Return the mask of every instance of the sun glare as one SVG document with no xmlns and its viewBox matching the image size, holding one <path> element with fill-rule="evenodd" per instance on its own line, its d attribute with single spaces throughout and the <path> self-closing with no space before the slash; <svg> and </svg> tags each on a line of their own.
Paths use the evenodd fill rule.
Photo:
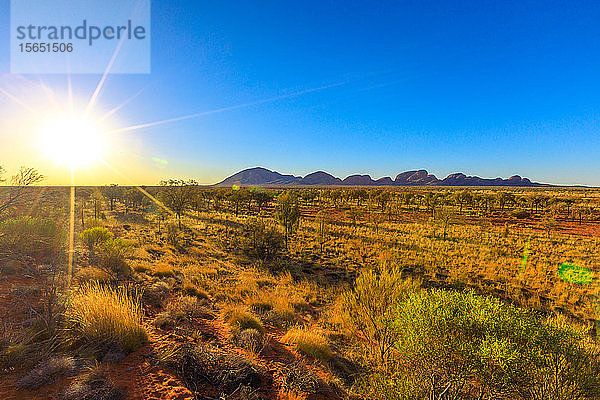
<svg viewBox="0 0 600 400">
<path fill-rule="evenodd" d="M 43 126 L 40 133 L 41 137 L 40 143 L 44 154 L 58 164 L 67 166 L 73 168 L 87 167 L 101 160 L 108 146 L 106 134 L 99 125 L 87 119 L 70 115 L 66 115 L 46 121 Z"/>
</svg>

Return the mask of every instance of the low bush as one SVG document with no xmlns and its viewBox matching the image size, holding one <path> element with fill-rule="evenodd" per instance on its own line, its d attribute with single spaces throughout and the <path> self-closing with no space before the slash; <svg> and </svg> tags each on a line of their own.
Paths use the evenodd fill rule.
<svg viewBox="0 0 600 400">
<path fill-rule="evenodd" d="M 65 400 L 121 400 L 125 398 L 123 391 L 115 386 L 101 370 L 97 369 L 75 380 L 65 391 L 62 397 Z"/>
<path fill-rule="evenodd" d="M 189 321 L 193 318 L 202 317 L 207 317 L 211 318 L 205 308 L 201 306 L 197 297 L 189 296 L 180 296 L 167 304 L 166 311 L 161 313 L 155 318 L 154 323 L 155 326 L 163 329 L 184 321 Z"/>
<path fill-rule="evenodd" d="M 154 266 L 151 272 L 152 275 L 160 278 L 173 277 L 176 275 L 176 271 L 174 267 L 169 264 L 165 263 L 161 263 Z"/>
<path fill-rule="evenodd" d="M 357 342 L 364 344 L 365 356 L 376 366 L 385 368 L 387 364 L 389 353 L 396 339 L 396 333 L 392 326 L 396 311 L 396 305 L 411 292 L 417 289 L 418 284 L 410 280 L 403 280 L 400 268 L 387 269 L 383 266 L 376 270 L 367 270 L 362 272 L 356 280 L 354 289 L 343 294 L 340 299 L 340 319 L 345 326 L 347 332 L 353 336 Z"/>
<path fill-rule="evenodd" d="M 518 219 L 525 219 L 531 217 L 531 213 L 529 211 L 525 210 L 515 210 L 511 212 L 512 216 Z"/>
<path fill-rule="evenodd" d="M 275 226 L 267 224 L 263 219 L 255 217 L 250 217 L 243 226 L 243 233 L 239 238 L 240 245 L 243 251 L 249 256 L 264 261 L 274 258 L 285 246 L 285 242 L 284 237 Z"/>
<path fill-rule="evenodd" d="M 124 288 L 112 288 L 93 283 L 83 285 L 75 291 L 70 299 L 64 315 L 64 332 L 68 341 L 74 344 L 103 345 L 114 343 L 118 345 L 124 350 L 130 352 L 141 346 L 147 340 L 147 334 L 141 323 L 143 313 L 140 306 L 138 296 L 127 292 Z"/>
<path fill-rule="evenodd" d="M 285 390 L 291 392 L 298 394 L 303 394 L 314 395 L 323 391 L 326 385 L 315 373 L 311 371 L 302 363 L 298 361 L 296 361 L 282 367 L 283 377 L 282 385 Z"/>
<path fill-rule="evenodd" d="M 228 393 L 223 393 L 222 398 L 232 398 L 233 393 L 243 386 L 247 386 L 256 389 L 264 382 L 270 380 L 270 376 L 265 368 L 250 361 L 244 357 L 233 353 L 226 353 L 220 350 L 204 346 L 187 346 L 178 350 L 175 354 L 171 354 L 167 357 L 163 357 L 168 365 L 177 371 L 178 375 L 182 378 L 186 386 L 195 393 L 200 384 L 215 385 Z"/>
<path fill-rule="evenodd" d="M 185 295 L 189 296 L 193 296 L 199 299 L 208 299 L 209 297 L 207 292 L 203 289 L 189 282 L 183 285 L 182 292 Z"/>
<path fill-rule="evenodd" d="M 392 374 L 374 374 L 364 387 L 364 396 L 375 399 L 390 398 L 388 393 L 396 393 L 395 398 L 500 398 L 527 399 L 592 399 L 600 397 L 600 384 L 598 351 L 590 344 L 585 342 L 585 332 L 558 319 L 541 320 L 531 311 L 504 304 L 496 299 L 474 295 L 471 291 L 462 293 L 433 290 L 428 292 L 414 293 L 397 305 L 393 325 L 396 335 L 393 352 L 395 369 Z"/>
<path fill-rule="evenodd" d="M 295 325 L 298 321 L 298 316 L 288 293 L 281 291 L 268 293 L 262 292 L 262 294 L 254 295 L 246 298 L 245 303 L 250 309 L 260 315 L 264 323 L 270 325 L 282 328 L 286 328 Z"/>
<path fill-rule="evenodd" d="M 282 342 L 292 346 L 297 350 L 317 360 L 326 361 L 332 357 L 332 351 L 324 336 L 318 333 L 303 329 L 291 329 L 281 338 Z"/>
<path fill-rule="evenodd" d="M 149 305 L 155 307 L 162 307 L 163 303 L 169 295 L 171 289 L 167 283 L 160 281 L 145 288 L 142 293 L 142 300 L 144 304 Z"/>
<path fill-rule="evenodd" d="M 86 229 L 80 234 L 82 243 L 86 246 L 89 254 L 89 261 L 92 265 L 96 263 L 96 259 L 98 250 L 101 245 L 108 241 L 113 239 L 114 235 L 105 228 L 100 226 L 90 228 Z"/>
<path fill-rule="evenodd" d="M 127 242 L 119 238 L 111 238 L 103 243 L 99 248 L 98 253 L 98 266 L 104 270 L 107 271 L 117 277 L 122 278 L 126 278 L 130 276 L 132 272 L 132 269 L 126 261 L 126 257 L 132 246 Z"/>
<path fill-rule="evenodd" d="M 54 357 L 39 364 L 30 372 L 19 380 L 17 384 L 19 388 L 30 390 L 36 390 L 41 387 L 52 383 L 62 378 L 76 375 L 85 364 L 71 357 L 63 356 L 61 357 Z"/>
<path fill-rule="evenodd" d="M 256 354 L 260 353 L 264 346 L 264 337 L 258 330 L 254 329 L 246 329 L 241 331 L 234 336 L 234 341 L 237 346 Z"/>
</svg>

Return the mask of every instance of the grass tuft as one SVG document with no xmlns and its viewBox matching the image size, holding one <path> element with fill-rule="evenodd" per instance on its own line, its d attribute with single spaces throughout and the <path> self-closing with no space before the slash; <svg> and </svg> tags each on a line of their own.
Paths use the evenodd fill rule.
<svg viewBox="0 0 600 400">
<path fill-rule="evenodd" d="M 324 336 L 318 333 L 302 329 L 290 329 L 282 338 L 282 342 L 293 346 L 297 350 L 318 360 L 325 361 L 332 357 L 332 352 L 330 347 Z"/>
<path fill-rule="evenodd" d="M 225 310 L 223 314 L 223 318 L 228 325 L 235 331 L 240 332 L 247 329 L 254 329 L 262 335 L 265 331 L 264 327 L 260 320 L 255 316 L 249 312 L 241 308 L 237 307 Z"/>
<path fill-rule="evenodd" d="M 64 331 L 67 338 L 72 344 L 101 344 L 114 343 L 120 345 L 123 350 L 130 352 L 140 347 L 147 339 L 147 334 L 141 323 L 143 313 L 137 295 L 129 293 L 123 288 L 112 288 L 93 283 L 89 283 L 80 287 L 72 296 L 65 312 L 64 325 Z"/>
</svg>

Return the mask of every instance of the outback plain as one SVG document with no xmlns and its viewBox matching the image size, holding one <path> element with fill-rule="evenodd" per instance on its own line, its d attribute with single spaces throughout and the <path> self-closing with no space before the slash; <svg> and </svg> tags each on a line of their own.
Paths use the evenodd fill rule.
<svg viewBox="0 0 600 400">
<path fill-rule="evenodd" d="M 23 168 L 12 177 L 3 176 L 8 186 L 0 188 L 0 397 L 6 399 L 578 399 L 600 399 L 600 357 L 597 344 L 600 246 L 600 191 L 592 188 L 538 187 L 422 187 L 306 186 L 302 187 L 202 186 L 192 181 L 170 180 L 151 187 L 45 187 L 39 171 Z"/>
</svg>

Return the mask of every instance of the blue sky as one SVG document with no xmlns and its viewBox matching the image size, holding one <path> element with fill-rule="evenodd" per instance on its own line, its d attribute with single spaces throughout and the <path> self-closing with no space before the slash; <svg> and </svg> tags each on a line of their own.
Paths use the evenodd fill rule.
<svg viewBox="0 0 600 400">
<path fill-rule="evenodd" d="M 353 173 L 368 173 L 376 178 L 423 167 L 441 178 L 455 171 L 485 177 L 520 175 L 548 183 L 600 185 L 598 148 L 600 144 L 600 3 L 596 1 L 447 1 L 341 2 L 325 1 L 203 2 L 182 0 L 152 2 L 152 73 L 148 75 L 110 75 L 98 102 L 108 109 L 141 90 L 141 94 L 118 111 L 119 120 L 124 126 L 251 103 L 256 104 L 126 133 L 135 144 L 135 155 L 118 167 L 126 172 L 127 162 L 138 163 L 148 170 L 136 183 L 153 184 L 166 177 L 193 178 L 203 183 L 213 183 L 243 168 L 261 165 L 284 173 L 300 175 L 322 169 L 342 178 Z M 0 71 L 8 74 L 8 0 L 0 0 Z M 99 75 L 72 76 L 74 91 L 82 98 L 88 98 L 98 82 Z M 66 90 L 66 76 L 36 76 L 59 94 Z M 5 118 L 16 105 L 0 98 L 0 118 Z M 168 165 L 151 163 L 152 156 L 168 160 Z"/>
</svg>

